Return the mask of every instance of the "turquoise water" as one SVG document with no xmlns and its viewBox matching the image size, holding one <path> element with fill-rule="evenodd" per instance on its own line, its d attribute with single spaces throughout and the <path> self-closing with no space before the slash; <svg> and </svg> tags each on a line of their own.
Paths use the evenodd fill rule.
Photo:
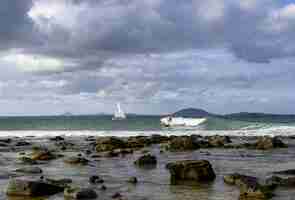
<svg viewBox="0 0 295 200">
<path fill-rule="evenodd" d="M 111 116 L 50 116 L 46 117 L 4 117 L 0 118 L 0 130 L 80 130 L 103 131 L 157 131 L 170 130 L 164 127 L 161 127 L 159 121 L 161 117 L 159 116 L 130 116 L 125 120 L 117 121 L 113 121 Z M 266 129 L 284 126 L 295 127 L 295 122 L 291 120 L 285 123 L 285 119 L 281 121 L 277 118 L 275 122 L 269 119 L 252 119 L 247 119 L 247 121 L 226 119 L 215 117 L 209 117 L 206 122 L 197 127 L 193 127 L 193 129 L 204 130 L 245 130 Z"/>
</svg>

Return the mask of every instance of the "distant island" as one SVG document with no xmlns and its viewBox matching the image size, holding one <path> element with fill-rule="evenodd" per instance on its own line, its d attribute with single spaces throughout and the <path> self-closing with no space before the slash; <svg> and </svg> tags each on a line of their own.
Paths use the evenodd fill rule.
<svg viewBox="0 0 295 200">
<path fill-rule="evenodd" d="M 192 108 L 185 108 L 187 109 L 183 109 L 176 112 L 172 114 L 172 116 L 177 117 L 187 117 L 192 118 L 196 117 L 197 118 L 204 117 L 215 116 L 215 115 L 206 111 L 202 109 Z"/>
<path fill-rule="evenodd" d="M 217 117 L 225 119 L 235 120 L 248 121 L 255 121 L 257 122 L 266 120 L 274 122 L 278 121 L 283 122 L 291 122 L 295 121 L 295 115 L 288 114 L 281 114 L 261 113 L 241 112 L 237 113 L 223 114 L 225 115 L 211 113 L 206 111 L 202 109 L 194 108 L 187 108 L 178 111 L 172 114 L 172 116 L 179 117 L 188 117 L 192 118 L 209 117 Z"/>
</svg>

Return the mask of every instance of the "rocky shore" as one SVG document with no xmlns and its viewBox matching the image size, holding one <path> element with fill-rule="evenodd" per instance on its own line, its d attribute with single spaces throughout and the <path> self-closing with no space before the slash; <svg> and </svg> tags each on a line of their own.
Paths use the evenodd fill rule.
<svg viewBox="0 0 295 200">
<path fill-rule="evenodd" d="M 186 136 L 169 136 L 154 135 L 150 136 L 122 137 L 65 137 L 59 136 L 52 138 L 37 138 L 33 137 L 19 138 L 0 138 L 0 184 L 1 190 L 0 199 L 18 200 L 25 199 L 47 199 L 51 200 L 68 199 L 79 199 L 156 200 L 181 199 L 185 200 L 196 199 L 205 200 L 226 199 L 230 200 L 243 199 L 292 199 L 294 195 L 295 177 L 295 163 L 294 159 L 295 147 L 295 140 L 291 137 L 280 138 L 276 137 L 239 137 L 217 136 L 203 137 L 198 135 Z"/>
</svg>

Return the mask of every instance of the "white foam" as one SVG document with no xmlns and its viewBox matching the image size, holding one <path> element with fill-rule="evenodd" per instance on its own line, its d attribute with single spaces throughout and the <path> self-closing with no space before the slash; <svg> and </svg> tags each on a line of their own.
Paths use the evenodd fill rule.
<svg viewBox="0 0 295 200">
<path fill-rule="evenodd" d="M 295 126 L 275 126 L 277 127 L 263 128 L 265 129 L 247 130 L 213 130 L 191 129 L 165 129 L 157 131 L 101 131 L 83 130 L 79 130 L 71 131 L 73 130 L 55 131 L 48 131 L 46 130 L 42 131 L 37 130 L 15 131 L 0 131 L 0 137 L 27 137 L 31 136 L 38 137 L 45 137 L 64 136 L 68 137 L 89 136 L 112 136 L 125 137 L 142 135 L 143 136 L 147 136 L 155 134 L 165 135 L 169 136 L 170 135 L 189 135 L 196 134 L 204 136 L 220 135 L 237 136 L 287 136 L 295 135 Z"/>
</svg>

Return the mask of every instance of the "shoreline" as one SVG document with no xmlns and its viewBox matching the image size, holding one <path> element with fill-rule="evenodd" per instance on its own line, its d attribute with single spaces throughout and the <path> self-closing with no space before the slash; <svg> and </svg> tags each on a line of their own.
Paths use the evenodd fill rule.
<svg viewBox="0 0 295 200">
<path fill-rule="evenodd" d="M 61 136 L 66 137 L 83 137 L 92 136 L 99 137 L 108 136 L 121 137 L 144 136 L 158 135 L 169 136 L 175 135 L 177 136 L 192 135 L 211 136 L 217 135 L 221 136 L 242 137 L 268 136 L 273 137 L 278 136 L 287 137 L 295 135 L 295 128 L 286 126 L 284 127 L 280 127 L 264 129 L 254 129 L 249 130 L 245 129 L 231 130 L 208 130 L 184 129 L 171 128 L 159 130 L 0 130 L 0 138 L 11 137 L 19 137 L 23 138 L 28 137 L 34 137 L 41 138 Z"/>
</svg>

